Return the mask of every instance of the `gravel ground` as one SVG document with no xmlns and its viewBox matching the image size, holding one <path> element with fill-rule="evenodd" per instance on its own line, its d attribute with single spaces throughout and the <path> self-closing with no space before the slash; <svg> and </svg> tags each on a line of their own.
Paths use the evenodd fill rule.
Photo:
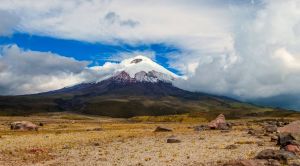
<svg viewBox="0 0 300 166">
<path fill-rule="evenodd" d="M 205 131 L 203 132 L 194 132 L 171 134 L 173 133 L 160 133 L 150 136 L 138 138 L 117 139 L 108 144 L 86 146 L 75 149 L 66 150 L 59 154 L 60 157 L 38 165 L 76 165 L 80 166 L 89 165 L 118 166 L 132 166 L 143 165 L 147 166 L 166 165 L 203 165 L 207 166 L 212 165 L 218 165 L 219 162 L 236 159 L 251 158 L 264 149 L 276 149 L 273 142 L 272 144 L 268 136 L 263 139 L 259 139 L 255 137 L 251 137 L 244 132 L 238 131 L 232 131 L 228 133 L 222 133 L 219 131 Z M 171 136 L 175 136 L 183 142 L 180 143 L 166 143 L 166 139 Z M 225 149 L 225 147 L 236 143 L 238 149 Z M 259 146 L 256 144 L 260 141 L 265 141 L 265 146 Z"/>
</svg>

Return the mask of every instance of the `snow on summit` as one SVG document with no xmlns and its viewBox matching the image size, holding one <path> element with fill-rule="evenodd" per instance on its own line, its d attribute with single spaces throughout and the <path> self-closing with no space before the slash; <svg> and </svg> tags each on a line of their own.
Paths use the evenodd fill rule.
<svg viewBox="0 0 300 166">
<path fill-rule="evenodd" d="M 173 73 L 162 66 L 153 61 L 149 58 L 141 55 L 139 55 L 132 58 L 125 59 L 119 63 L 106 62 L 103 66 L 92 67 L 92 69 L 96 71 L 101 72 L 105 71 L 107 74 L 107 76 L 102 78 L 96 81 L 101 81 L 107 78 L 119 75 L 121 73 L 127 73 L 130 77 L 136 81 L 147 82 L 156 82 L 161 81 L 168 82 L 172 82 L 176 79 L 180 77 L 179 76 Z"/>
</svg>

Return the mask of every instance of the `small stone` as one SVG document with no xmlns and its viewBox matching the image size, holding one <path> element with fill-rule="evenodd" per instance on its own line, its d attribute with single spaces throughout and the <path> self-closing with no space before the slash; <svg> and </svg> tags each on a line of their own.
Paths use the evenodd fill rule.
<svg viewBox="0 0 300 166">
<path fill-rule="evenodd" d="M 70 149 L 71 147 L 69 145 L 65 145 L 61 148 L 64 149 Z"/>
<path fill-rule="evenodd" d="M 268 162 L 265 160 L 249 159 L 244 159 L 240 160 L 230 161 L 222 165 L 223 166 L 266 166 L 264 165 Z"/>
<path fill-rule="evenodd" d="M 208 127 L 203 125 L 199 125 L 201 126 L 196 126 L 194 127 L 194 131 L 204 131 L 204 130 L 208 129 Z"/>
<path fill-rule="evenodd" d="M 231 144 L 233 145 L 229 145 L 224 148 L 226 149 L 237 149 L 239 147 L 237 145 Z"/>
<path fill-rule="evenodd" d="M 203 137 L 199 137 L 199 140 L 205 140 L 205 138 Z"/>
<path fill-rule="evenodd" d="M 275 125 L 266 125 L 265 127 L 265 131 L 268 133 L 272 133 L 277 132 L 277 126 Z"/>
<path fill-rule="evenodd" d="M 98 143 L 93 143 L 94 146 L 100 146 L 100 144 Z"/>
<path fill-rule="evenodd" d="M 181 141 L 180 140 L 173 137 L 172 138 L 168 138 L 167 141 L 167 143 L 180 143 Z"/>
<path fill-rule="evenodd" d="M 256 145 L 260 146 L 264 146 L 264 143 L 261 141 L 256 143 L 258 144 Z"/>
<path fill-rule="evenodd" d="M 254 130 L 250 130 L 249 129 L 248 134 L 252 135 L 256 135 L 255 134 Z"/>
<path fill-rule="evenodd" d="M 94 128 L 93 131 L 103 131 L 103 129 L 101 128 Z"/>
<path fill-rule="evenodd" d="M 275 150 L 271 149 L 268 149 L 264 150 L 258 153 L 259 154 L 255 157 L 258 159 L 272 159 L 277 160 L 281 162 L 286 164 L 288 160 L 297 158 L 293 153 L 282 150 Z"/>
<path fill-rule="evenodd" d="M 273 135 L 272 137 L 271 135 L 271 142 L 276 142 L 278 139 L 278 137 Z"/>
<path fill-rule="evenodd" d="M 159 126 L 153 131 L 156 132 L 172 132 L 172 129 L 164 128 Z"/>
</svg>

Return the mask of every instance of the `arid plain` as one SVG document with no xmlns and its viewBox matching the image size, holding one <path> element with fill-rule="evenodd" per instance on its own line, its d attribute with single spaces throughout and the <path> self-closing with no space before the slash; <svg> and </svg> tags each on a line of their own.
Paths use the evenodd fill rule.
<svg viewBox="0 0 300 166">
<path fill-rule="evenodd" d="M 267 149 L 279 149 L 272 137 L 274 135 L 263 132 L 262 124 L 268 121 L 274 121 L 279 120 L 292 121 L 297 119 L 268 119 L 264 118 L 258 119 L 254 119 L 232 120 L 232 129 L 223 131 L 221 130 L 195 130 L 195 126 L 206 125 L 208 121 L 197 119 L 187 119 L 181 122 L 163 122 L 159 121 L 155 122 L 143 121 L 135 119 L 115 119 L 102 117 L 86 116 L 68 113 L 48 113 L 50 114 L 36 115 L 25 117 L 0 117 L 0 145 L 1 149 L 0 158 L 0 165 L 72 165 L 133 165 L 220 165 L 224 165 L 225 162 L 243 159 L 252 159 L 261 151 Z M 29 120 L 36 124 L 40 124 L 38 131 L 11 131 L 9 125 L 12 121 Z M 173 130 L 169 132 L 154 132 L 158 126 L 164 127 Z M 175 143 L 167 143 L 167 138 L 175 138 L 181 142 Z M 255 131 L 259 134 L 250 133 L 249 130 Z"/>
</svg>

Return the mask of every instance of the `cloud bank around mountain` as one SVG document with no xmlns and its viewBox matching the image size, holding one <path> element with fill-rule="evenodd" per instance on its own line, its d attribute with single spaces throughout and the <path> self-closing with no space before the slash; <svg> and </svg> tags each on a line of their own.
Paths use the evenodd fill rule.
<svg viewBox="0 0 300 166">
<path fill-rule="evenodd" d="M 177 69 L 188 78 L 187 81 L 177 82 L 176 85 L 182 88 L 195 91 L 201 91 L 237 97 L 242 99 L 274 96 L 282 94 L 291 94 L 300 93 L 300 35 L 300 2 L 296 0 L 247 0 L 243 1 L 223 0 L 196 0 L 182 1 L 178 0 L 152 1 L 124 0 L 120 1 L 106 0 L 74 1 L 46 0 L 33 3 L 33 1 L 3 0 L 0 5 L 0 18 L 5 18 L 10 14 L 13 19 L 7 19 L 6 23 L 0 26 L 0 35 L 7 35 L 13 31 L 48 36 L 65 39 L 71 39 L 94 43 L 99 42 L 118 44 L 127 43 L 134 45 L 140 43 L 166 43 L 181 49 L 180 53 L 167 55 L 170 67 Z M 82 78 L 82 72 L 86 72 L 86 63 L 72 59 L 65 60 L 65 70 L 62 63 L 56 64 L 57 70 L 53 69 L 50 74 L 57 75 L 55 79 L 70 80 L 72 81 L 57 84 L 63 85 L 72 84 L 79 80 L 86 79 L 94 75 L 88 74 Z M 21 55 L 33 52 L 13 47 L 8 49 L 18 50 Z M 41 88 L 37 87 L 35 91 L 43 89 L 59 87 L 53 84 Z M 18 94 L 22 92 L 8 87 L 7 91 Z M 128 56 L 121 53 L 111 59 Z M 21 80 L 15 80 L 21 82 L 13 88 L 23 85 L 28 85 L 31 83 L 23 84 Z M 35 67 L 43 72 L 42 66 L 32 66 L 34 72 Z M 34 54 L 48 55 L 53 53 L 35 53 Z M 80 69 L 72 68 L 71 65 L 77 65 Z M 45 73 L 36 73 L 41 77 Z M 6 56 L 3 52 L 1 59 Z M 4 61 L 10 65 L 14 63 Z M 63 74 L 58 74 L 58 69 Z M 42 78 L 40 82 L 42 87 Z"/>
</svg>

